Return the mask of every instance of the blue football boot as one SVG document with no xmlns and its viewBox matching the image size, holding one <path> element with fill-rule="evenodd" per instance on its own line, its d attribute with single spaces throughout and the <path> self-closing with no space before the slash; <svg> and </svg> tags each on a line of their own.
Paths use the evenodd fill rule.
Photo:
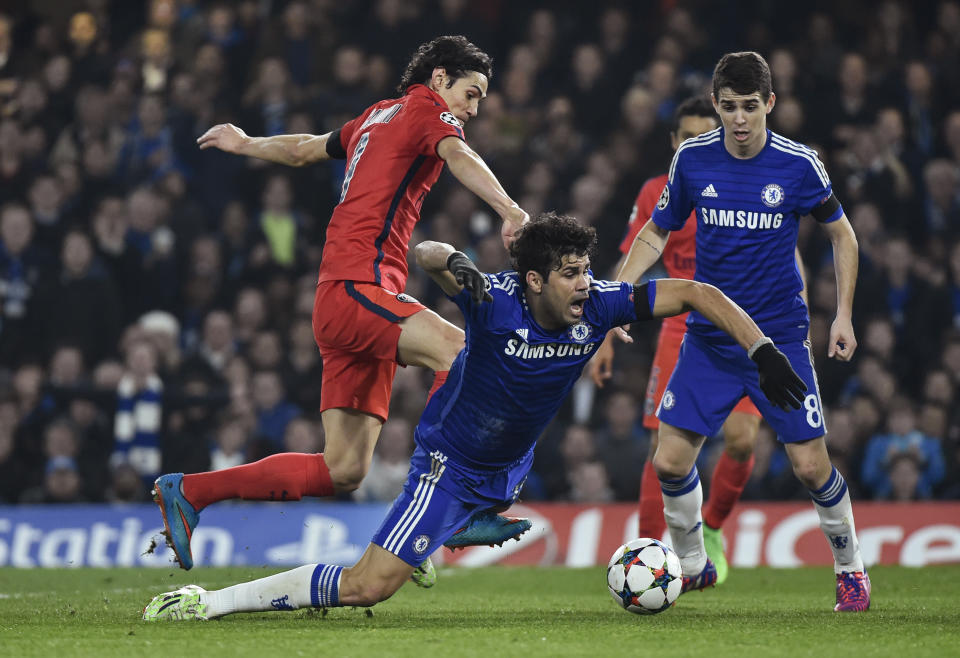
<svg viewBox="0 0 960 658">
<path fill-rule="evenodd" d="M 198 522 L 198 513 L 185 497 L 182 492 L 183 473 L 164 474 L 156 479 L 152 493 L 154 501 L 159 505 L 162 515 L 165 529 L 164 533 L 168 544 L 174 551 L 177 561 L 184 570 L 192 569 L 193 561 L 190 543 L 194 529 Z"/>
<path fill-rule="evenodd" d="M 708 558 L 704 567 L 700 573 L 695 576 L 683 576 L 682 583 L 681 594 L 689 591 L 698 590 L 702 590 L 708 587 L 712 587 L 716 585 L 718 577 L 717 570 L 713 562 Z"/>
<path fill-rule="evenodd" d="M 453 550 L 482 545 L 499 546 L 509 539 L 518 539 L 532 527 L 531 520 L 524 518 L 513 518 L 499 515 L 489 509 L 475 514 L 469 520 L 467 525 L 460 529 L 449 539 L 443 545 Z"/>
</svg>

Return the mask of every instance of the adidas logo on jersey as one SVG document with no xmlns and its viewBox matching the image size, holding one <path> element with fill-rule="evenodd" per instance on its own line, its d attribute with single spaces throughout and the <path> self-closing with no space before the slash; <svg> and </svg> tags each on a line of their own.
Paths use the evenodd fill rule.
<svg viewBox="0 0 960 658">
<path fill-rule="evenodd" d="M 718 198 L 718 195 L 713 185 L 714 184 L 709 184 L 702 192 L 701 196 L 706 197 Z"/>
<path fill-rule="evenodd" d="M 528 328 L 519 328 L 515 330 L 516 334 L 519 335 L 525 342 L 528 338 L 528 334 L 529 332 Z"/>
</svg>

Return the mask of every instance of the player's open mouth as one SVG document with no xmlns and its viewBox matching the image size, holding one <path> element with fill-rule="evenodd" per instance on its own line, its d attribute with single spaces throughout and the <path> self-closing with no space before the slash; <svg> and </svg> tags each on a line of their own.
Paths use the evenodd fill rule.
<svg viewBox="0 0 960 658">
<path fill-rule="evenodd" d="M 735 138 L 738 142 L 742 142 L 746 140 L 749 136 L 749 132 L 744 130 L 742 130 L 733 132 Z"/>
<path fill-rule="evenodd" d="M 586 299 L 582 299 L 575 301 L 570 305 L 570 309 L 571 313 L 574 317 L 581 317 L 583 312 L 583 304 Z"/>
</svg>

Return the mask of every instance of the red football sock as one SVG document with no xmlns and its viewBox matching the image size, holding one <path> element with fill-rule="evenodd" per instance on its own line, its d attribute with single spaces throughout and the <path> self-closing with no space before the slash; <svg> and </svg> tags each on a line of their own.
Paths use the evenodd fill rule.
<svg viewBox="0 0 960 658">
<path fill-rule="evenodd" d="M 335 493 L 330 474 L 322 454 L 284 453 L 270 456 L 252 463 L 217 471 L 184 475 L 182 487 L 184 496 L 199 511 L 211 503 L 234 498 L 249 500 L 299 500 L 304 496 L 329 497 Z"/>
<path fill-rule="evenodd" d="M 446 382 L 449 373 L 448 369 L 444 371 L 436 371 L 434 381 L 431 388 L 428 393 L 428 401 L 439 388 Z"/>
<path fill-rule="evenodd" d="M 642 471 L 639 506 L 639 536 L 659 539 L 663 536 L 666 529 L 666 522 L 664 516 L 664 507 L 660 482 L 652 464 L 652 460 L 648 459 L 645 463 Z"/>
<path fill-rule="evenodd" d="M 755 461 L 753 454 L 746 462 L 736 461 L 723 452 L 714 469 L 710 487 L 709 498 L 704 508 L 703 521 L 712 528 L 719 529 L 722 525 L 739 499 L 752 471 Z"/>
</svg>

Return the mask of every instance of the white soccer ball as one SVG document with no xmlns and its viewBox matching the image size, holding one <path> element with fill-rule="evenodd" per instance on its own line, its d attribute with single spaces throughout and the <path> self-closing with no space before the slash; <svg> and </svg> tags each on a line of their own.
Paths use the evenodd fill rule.
<svg viewBox="0 0 960 658">
<path fill-rule="evenodd" d="M 673 605 L 680 594 L 682 585 L 682 574 L 679 558 L 673 550 L 658 540 L 650 538 L 637 538 L 618 548 L 609 561 L 607 572 L 607 585 L 613 599 L 622 607 L 631 612 L 639 614 L 654 614 L 664 611 Z"/>
</svg>

